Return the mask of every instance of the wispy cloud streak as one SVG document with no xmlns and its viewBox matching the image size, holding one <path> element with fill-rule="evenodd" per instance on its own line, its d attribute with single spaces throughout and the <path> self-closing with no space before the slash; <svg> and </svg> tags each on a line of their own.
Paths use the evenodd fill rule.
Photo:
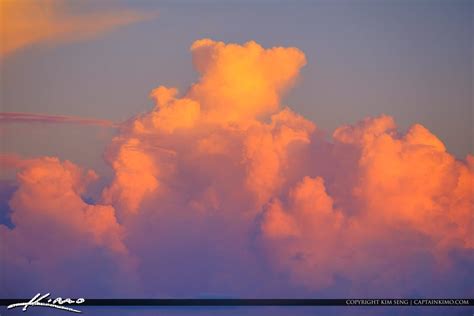
<svg viewBox="0 0 474 316">
<path fill-rule="evenodd" d="M 131 24 L 153 18 L 157 16 L 157 12 L 146 12 L 133 10 L 126 8 L 121 8 L 102 10 L 94 10 L 84 13 L 73 13 L 71 1 L 57 0 L 44 0 L 40 1 L 0 1 L 0 16 L 2 20 L 0 24 L 0 58 L 11 54 L 25 47 L 35 44 L 48 42 L 53 43 L 77 41 L 91 39 L 122 26 Z M 93 2 L 81 1 L 80 8 L 86 8 L 93 7 Z"/>
<path fill-rule="evenodd" d="M 0 112 L 0 122 L 4 123 L 15 122 L 24 122 L 53 123 L 66 123 L 86 125 L 91 125 L 114 128 L 118 127 L 119 124 L 108 120 L 89 118 L 78 117 L 74 116 L 54 115 L 43 114 L 33 113 L 11 112 Z"/>
</svg>

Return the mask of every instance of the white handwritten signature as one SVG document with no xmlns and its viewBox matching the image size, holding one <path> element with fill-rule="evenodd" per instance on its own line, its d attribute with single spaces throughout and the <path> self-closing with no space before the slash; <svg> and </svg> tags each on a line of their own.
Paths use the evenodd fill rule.
<svg viewBox="0 0 474 316">
<path fill-rule="evenodd" d="M 28 307 L 33 306 L 37 306 L 48 307 L 62 310 L 77 313 L 81 313 L 81 311 L 68 307 L 61 305 L 66 304 L 81 304 L 85 302 L 85 298 L 79 298 L 76 300 L 69 298 L 62 299 L 61 296 L 55 299 L 47 298 L 51 295 L 49 293 L 42 295 L 38 292 L 29 302 L 17 303 L 7 306 L 7 309 L 18 307 L 22 307 L 23 305 L 22 311 L 26 311 Z M 45 300 L 45 302 L 41 301 Z"/>
</svg>

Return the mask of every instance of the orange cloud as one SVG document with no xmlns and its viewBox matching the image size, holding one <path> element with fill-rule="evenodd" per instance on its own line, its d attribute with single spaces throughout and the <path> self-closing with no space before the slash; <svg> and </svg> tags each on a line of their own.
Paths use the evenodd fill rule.
<svg viewBox="0 0 474 316">
<path fill-rule="evenodd" d="M 387 116 L 376 118 L 368 118 L 353 126 L 342 126 L 334 132 L 335 147 L 341 146 L 332 158 L 342 161 L 349 150 L 340 150 L 348 145 L 357 149 L 358 155 L 354 169 L 348 170 L 332 186 L 337 186 L 356 175 L 356 182 L 349 187 L 350 202 L 359 209 L 355 212 L 336 207 L 334 202 L 344 198 L 338 190 L 333 190 L 334 197 L 330 195 L 322 178 L 303 178 L 288 194 L 287 203 L 280 202 L 282 198 L 275 198 L 265 207 L 260 227 L 262 242 L 276 269 L 289 272 L 294 282 L 315 289 L 325 288 L 333 285 L 337 276 L 356 282 L 362 278 L 377 277 L 382 284 L 389 284 L 401 294 L 404 286 L 410 286 L 410 280 L 417 268 L 410 263 L 419 255 L 428 253 L 436 258 L 436 264 L 443 266 L 450 261 L 448 253 L 454 249 L 474 249 L 473 236 L 474 208 L 472 156 L 468 156 L 466 163 L 458 160 L 445 151 L 443 143 L 421 125 L 416 124 L 404 135 L 399 133 L 392 118 Z M 399 284 L 396 280 L 403 274 L 404 278 Z"/>
<path fill-rule="evenodd" d="M 278 110 L 281 94 L 292 84 L 300 69 L 306 62 L 304 54 L 296 48 L 275 47 L 270 49 L 265 49 L 255 42 L 248 42 L 243 45 L 227 44 L 207 39 L 195 41 L 191 48 L 194 64 L 201 76 L 200 80 L 191 87 L 188 95 L 203 104 L 203 110 L 209 115 L 209 119 L 221 122 L 237 122 L 273 113 Z"/>
<path fill-rule="evenodd" d="M 10 200 L 12 229 L 0 224 L 0 250 L 2 254 L 2 266 L 5 272 L 2 276 L 1 292 L 13 294 L 23 291 L 10 284 L 20 281 L 25 285 L 35 281 L 37 285 L 51 283 L 50 275 L 62 274 L 63 283 L 54 285 L 70 290 L 81 281 L 83 273 L 87 274 L 86 269 L 90 273 L 95 269 L 93 264 L 87 268 L 79 263 L 85 258 L 93 256 L 87 260 L 95 260 L 96 264 L 109 264 L 113 262 L 116 267 L 113 278 L 122 273 L 131 275 L 129 254 L 124 242 L 124 229 L 117 221 L 114 208 L 110 205 L 92 204 L 86 203 L 82 198 L 88 184 L 98 178 L 92 170 L 85 171 L 68 161 L 62 162 L 51 156 L 37 159 L 22 160 L 15 166 L 19 168 L 17 175 L 17 188 Z M 64 271 L 64 262 L 68 262 L 68 268 L 77 272 L 70 274 Z M 98 249 L 104 254 L 99 258 L 93 255 Z M 19 278 L 12 281 L 14 275 Z"/>
<path fill-rule="evenodd" d="M 67 231 L 69 236 L 75 236 L 80 240 L 101 246 L 109 247 L 115 251 L 123 252 L 127 250 L 122 242 L 122 231 L 115 218 L 115 212 L 112 207 L 105 205 L 91 205 L 84 202 L 81 197 L 88 183 L 98 178 L 96 173 L 91 170 L 85 172 L 69 161 L 61 162 L 56 158 L 45 157 L 40 159 L 24 160 L 19 165 L 21 169 L 17 174 L 17 179 L 19 187 L 9 202 L 12 209 L 12 222 L 16 226 L 15 233 L 22 231 L 30 237 L 37 239 L 33 235 L 48 227 L 62 231 Z M 35 226 L 43 226 L 34 230 L 30 229 Z M 58 251 L 67 250 L 64 248 L 57 248 Z M 34 252 L 40 250 L 30 249 Z M 26 251 L 30 250 L 19 247 Z M 58 239 L 59 243 L 64 242 Z M 42 242 L 41 238 L 38 242 Z"/>
<path fill-rule="evenodd" d="M 121 209 L 125 209 L 131 212 L 136 212 L 142 200 L 146 194 L 154 192 L 158 186 L 157 174 L 158 168 L 154 164 L 152 159 L 145 152 L 140 149 L 141 144 L 139 139 L 134 138 L 128 140 L 120 145 L 114 161 L 112 163 L 115 173 L 115 180 L 113 184 L 103 192 L 103 198 L 106 203 L 113 203 Z M 117 138 L 115 141 L 119 141 Z"/>
<path fill-rule="evenodd" d="M 149 113 L 136 117 L 114 142 L 109 157 L 116 172 L 116 179 L 104 192 L 107 200 L 123 212 L 147 217 L 149 207 L 153 208 L 158 222 L 170 206 L 175 215 L 193 211 L 211 219 L 218 212 L 223 212 L 232 218 L 237 226 L 250 224 L 253 217 L 261 218 L 259 241 L 275 270 L 289 273 L 293 282 L 311 289 L 320 289 L 332 286 L 337 276 L 357 282 L 361 277 L 387 270 L 382 282 L 387 282 L 403 269 L 407 277 L 414 271 L 410 264 L 419 253 L 431 253 L 440 265 L 449 260 L 446 254 L 453 249 L 472 249 L 473 198 L 472 189 L 472 157 L 465 162 L 457 160 L 447 152 L 442 142 L 424 127 L 416 123 L 405 135 L 398 132 L 393 118 L 386 116 L 365 119 L 353 126 L 342 126 L 334 132 L 332 142 L 323 139 L 312 122 L 280 105 L 280 95 L 294 80 L 305 59 L 299 50 L 291 48 L 263 48 L 252 41 L 243 45 L 221 43 L 206 39 L 195 42 L 192 47 L 194 63 L 201 76 L 182 98 L 177 97 L 178 91 L 174 88 L 159 87 L 151 92 L 157 106 Z M 386 250 L 374 256 L 373 249 L 378 247 L 401 247 L 399 258 Z M 126 157 L 130 142 L 133 142 L 133 157 Z M 398 234 L 411 236 L 407 241 L 397 238 Z M 402 260 L 401 267 L 388 262 Z"/>
<path fill-rule="evenodd" d="M 204 39 L 195 42 L 191 48 L 196 68 L 201 74 L 199 81 L 191 87 L 187 94 L 181 98 L 177 97 L 177 89 L 160 86 L 152 91 L 151 96 L 156 102 L 156 106 L 151 112 L 136 118 L 125 131 L 113 144 L 119 149 L 110 150 L 116 155 L 110 158 L 116 173 L 116 178 L 113 184 L 103 192 L 106 201 L 111 201 L 111 196 L 116 196 L 115 201 L 122 201 L 120 209 L 137 210 L 141 200 L 149 193 L 155 192 L 160 181 L 156 178 L 157 171 L 161 170 L 161 182 L 167 183 L 166 177 L 174 177 L 178 167 L 175 159 L 169 159 L 171 154 L 181 151 L 189 151 L 189 155 L 197 159 L 216 151 L 228 156 L 228 139 L 217 135 L 232 134 L 236 141 L 245 146 L 245 152 L 239 154 L 244 157 L 231 157 L 237 161 L 244 159 L 248 162 L 246 170 L 247 178 L 245 185 L 254 191 L 255 198 L 265 201 L 279 186 L 281 169 L 285 168 L 287 147 L 298 142 L 308 142 L 308 134 L 315 128 L 313 124 L 287 109 L 271 116 L 271 124 L 264 124 L 257 119 L 264 118 L 278 111 L 280 96 L 298 75 L 298 71 L 305 63 L 304 53 L 295 48 L 284 48 L 280 47 L 265 49 L 253 41 L 242 45 L 230 44 Z M 275 63 L 283 66 L 274 68 Z M 132 150 L 130 142 L 134 144 Z"/>
<path fill-rule="evenodd" d="M 0 57 L 6 56 L 20 49 L 36 43 L 53 42 L 62 42 L 84 40 L 97 36 L 120 26 L 130 24 L 150 18 L 156 15 L 147 13 L 129 10 L 117 10 L 102 12 L 94 12 L 79 14 L 71 14 L 68 8 L 69 2 L 62 0 L 48 0 L 34 1 L 28 0 L 22 1 L 6 0 L 0 2 L 0 15 L 1 19 L 0 38 Z"/>
<path fill-rule="evenodd" d="M 341 127 L 334 132 L 334 139 L 353 144 L 361 149 L 361 156 L 358 163 L 360 175 L 359 181 L 354 190 L 355 197 L 363 201 L 365 212 L 378 217 L 383 221 L 408 225 L 435 238 L 438 244 L 452 243 L 469 248 L 474 248 L 474 238 L 472 231 L 474 220 L 474 206 L 473 183 L 474 175 L 471 164 L 472 156 L 468 156 L 467 163 L 458 160 L 446 151 L 444 144 L 426 128 L 418 124 L 411 127 L 406 134 L 398 137 L 393 119 L 383 116 L 379 118 L 366 120 L 356 127 Z"/>
<path fill-rule="evenodd" d="M 261 230 L 268 253 L 277 269 L 289 270 L 293 281 L 310 287 L 323 288 L 332 284 L 334 274 L 342 270 L 338 263 L 339 257 L 343 253 L 344 243 L 349 240 L 343 237 L 348 224 L 340 210 L 335 209 L 333 199 L 327 194 L 323 179 L 319 177 L 315 178 L 306 177 L 289 192 L 289 202 L 286 207 L 278 198 L 271 201 L 264 209 Z"/>
<path fill-rule="evenodd" d="M 331 139 L 325 138 L 314 123 L 281 104 L 281 96 L 294 81 L 305 62 L 304 54 L 296 48 L 264 48 L 254 42 L 243 44 L 226 44 L 206 39 L 194 42 L 191 49 L 195 66 L 200 74 L 199 79 L 180 97 L 176 88 L 160 86 L 150 92 L 156 107 L 123 123 L 104 155 L 114 171 L 114 178 L 105 187 L 97 204 L 87 204 L 81 197 L 88 181 L 96 176 L 92 173 L 84 173 L 72 163 L 46 158 L 24 162 L 13 156 L 5 156 L 0 162 L 21 169 L 18 178 L 19 185 L 10 202 L 15 229 L 0 227 L 10 244 L 27 245 L 27 240 L 41 239 L 39 231 L 26 229 L 38 223 L 69 240 L 78 241 L 85 248 L 112 252 L 118 262 L 127 262 L 128 273 L 136 273 L 146 291 L 191 295 L 203 288 L 210 292 L 237 291 L 248 294 L 281 293 L 273 286 L 304 288 L 311 294 L 345 285 L 340 292 L 350 296 L 403 295 L 423 291 L 430 295 L 474 293 L 472 288 L 453 286 L 456 282 L 473 276 L 465 267 L 472 263 L 474 210 L 474 156 L 459 160 L 449 153 L 442 142 L 425 127 L 415 123 L 405 134 L 399 131 L 393 118 L 386 115 L 367 118 L 353 125 L 342 126 L 335 130 Z M 187 280 L 179 289 L 179 277 Z M 71 220 L 66 222 L 65 212 L 71 213 Z M 446 285 L 438 289 L 429 282 Z M 16 256 L 21 261 L 27 253 Z"/>
</svg>

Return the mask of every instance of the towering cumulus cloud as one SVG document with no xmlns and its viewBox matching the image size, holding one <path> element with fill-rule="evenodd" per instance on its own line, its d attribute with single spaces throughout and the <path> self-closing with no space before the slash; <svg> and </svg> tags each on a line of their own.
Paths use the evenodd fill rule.
<svg viewBox="0 0 474 316">
<path fill-rule="evenodd" d="M 104 187 L 96 203 L 85 203 L 87 181 L 97 176 L 70 163 L 48 158 L 12 162 L 14 156 L 8 156 L 9 165 L 18 169 L 18 187 L 10 201 L 13 228 L 1 227 L 2 237 L 6 239 L 7 269 L 18 266 L 34 275 L 51 263 L 61 273 L 80 251 L 98 267 L 114 266 L 105 277 L 98 276 L 82 287 L 87 291 L 99 283 L 103 290 L 113 293 L 116 285 L 127 279 L 127 293 L 145 293 L 149 296 L 190 296 L 212 293 L 250 297 L 325 295 L 422 295 L 473 295 L 473 272 L 468 268 L 474 264 L 473 205 L 474 159 L 471 155 L 460 161 L 448 153 L 442 142 L 425 127 L 415 123 L 406 133 L 399 131 L 392 117 L 381 115 L 336 129 L 331 139 L 325 138 L 314 123 L 281 105 L 281 98 L 295 80 L 306 61 L 303 53 L 295 48 L 277 47 L 266 49 L 254 42 L 237 45 L 202 39 L 191 45 L 193 61 L 200 78 L 182 95 L 176 88 L 160 86 L 151 92 L 155 108 L 126 122 L 104 153 L 114 172 L 114 179 Z M 31 287 L 46 286 L 65 287 L 62 280 L 36 278 Z M 13 290 L 20 276 L 11 270 L 3 284 Z M 39 252 L 33 241 L 45 244 Z"/>
<path fill-rule="evenodd" d="M 191 48 L 194 64 L 202 76 L 183 97 L 177 97 L 178 89 L 161 86 L 153 90 L 151 94 L 157 104 L 153 111 L 134 120 L 114 142 L 113 154 L 109 155 L 116 173 L 116 180 L 104 193 L 105 200 L 118 203 L 119 209 L 129 212 L 136 212 L 142 199 L 150 193 L 169 195 L 176 192 L 165 193 L 172 185 L 175 189 L 185 189 L 192 195 L 198 194 L 203 188 L 185 184 L 191 179 L 203 181 L 210 195 L 221 186 L 238 185 L 233 178 L 249 189 L 234 188 L 238 192 L 254 195 L 263 201 L 271 196 L 284 180 L 283 169 L 287 161 L 288 147 L 293 144 L 309 142 L 309 135 L 314 128 L 312 123 L 288 110 L 279 111 L 279 100 L 283 92 L 294 80 L 305 61 L 304 54 L 299 49 L 278 47 L 266 50 L 254 42 L 248 42 L 243 46 L 204 39 L 195 42 Z M 219 164 L 223 169 L 236 168 L 230 178 L 220 178 Z M 217 186 L 213 185 L 213 181 L 224 182 Z M 271 123 L 262 123 L 270 117 Z M 223 202 L 229 202 L 230 197 L 226 197 Z M 194 206 L 203 202 L 195 200 Z M 210 164 L 210 158 L 217 161 Z"/>
</svg>

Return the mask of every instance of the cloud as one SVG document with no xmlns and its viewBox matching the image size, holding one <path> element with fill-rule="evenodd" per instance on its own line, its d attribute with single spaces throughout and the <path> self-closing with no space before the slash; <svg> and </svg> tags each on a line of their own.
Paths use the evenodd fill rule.
<svg viewBox="0 0 474 316">
<path fill-rule="evenodd" d="M 459 161 L 448 152 L 442 142 L 425 127 L 415 123 L 407 132 L 399 131 L 392 117 L 384 115 L 366 118 L 355 124 L 338 127 L 329 140 L 314 123 L 281 104 L 282 94 L 294 83 L 305 60 L 304 54 L 296 48 L 264 48 L 256 43 L 227 44 L 206 39 L 197 41 L 190 48 L 200 77 L 181 97 L 176 88 L 160 86 L 150 93 L 156 104 L 148 113 L 141 114 L 124 123 L 104 154 L 114 172 L 114 177 L 94 203 L 86 203 L 82 196 L 92 175 L 82 174 L 77 166 L 48 157 L 18 164 L 12 155 L 3 160 L 20 169 L 18 187 L 10 202 L 15 228 L 2 230 L 11 245 L 22 245 L 35 238 L 41 241 L 40 228 L 26 229 L 44 223 L 32 224 L 38 213 L 57 224 L 47 224 L 47 230 L 77 242 L 85 249 L 97 249 L 111 257 L 90 258 L 96 267 L 115 262 L 122 268 L 107 275 L 109 284 L 101 277 L 91 281 L 99 283 L 108 294 L 122 277 L 134 284 L 127 293 L 155 296 L 193 296 L 205 293 L 223 293 L 242 297 L 295 296 L 468 296 L 474 293 L 470 268 L 474 262 L 473 219 L 474 156 Z M 45 261 L 63 262 L 54 252 L 47 256 L 34 252 Z M 9 252 L 21 261 L 28 255 L 10 248 Z M 43 280 L 37 284 L 62 285 L 61 280 Z M 14 287 L 15 272 L 4 284 Z M 74 220 L 65 222 L 69 212 Z"/>
<path fill-rule="evenodd" d="M 191 50 L 195 67 L 201 75 L 200 81 L 193 85 L 188 94 L 191 98 L 200 102 L 209 118 L 220 122 L 235 122 L 275 112 L 278 108 L 281 95 L 293 82 L 300 69 L 306 62 L 304 54 L 296 48 L 289 48 L 275 47 L 271 49 L 265 49 L 255 42 L 248 42 L 243 45 L 227 44 L 207 39 L 197 40 L 192 46 Z"/>
<path fill-rule="evenodd" d="M 278 112 L 278 101 L 285 88 L 297 77 L 298 71 L 305 63 L 304 53 L 295 48 L 283 48 L 279 47 L 266 50 L 254 42 L 249 42 L 244 45 L 226 44 L 206 39 L 194 42 L 191 49 L 195 66 L 201 74 L 199 79 L 182 98 L 177 97 L 178 89 L 161 86 L 152 91 L 151 96 L 157 103 L 153 111 L 132 121 L 126 132 L 114 140 L 113 153 L 108 156 L 116 173 L 116 180 L 104 193 L 104 199 L 110 202 L 113 195 L 120 204 L 119 208 L 135 212 L 144 196 L 167 188 L 160 188 L 160 182 L 166 182 L 166 177 L 174 177 L 173 173 L 178 167 L 173 157 L 179 151 L 186 151 L 190 156 L 198 159 L 209 154 L 219 153 L 225 156 L 232 154 L 231 139 L 244 144 L 245 152 L 234 154 L 246 156 L 232 158 L 245 159 L 249 162 L 247 172 L 251 174 L 244 186 L 265 186 L 269 188 L 255 188 L 257 195 L 262 194 L 263 190 L 272 190 L 274 180 L 279 176 L 279 170 L 285 159 L 285 147 L 293 142 L 306 141 L 308 132 L 313 128 L 313 124 L 287 110 L 272 116 L 272 125 L 262 124 L 257 118 Z M 264 163 L 266 168 L 274 168 L 270 172 L 259 170 Z M 283 64 L 281 69 L 271 67 L 272 63 Z M 261 146 L 269 149 L 264 152 L 257 150 Z"/>
<path fill-rule="evenodd" d="M 52 43 L 85 40 L 95 37 L 121 26 L 152 18 L 157 14 L 124 9 L 104 10 L 79 13 L 74 14 L 70 7 L 71 3 L 63 0 L 21 1 L 7 0 L 0 3 L 1 24 L 0 33 L 1 42 L 0 49 L 0 57 L 4 57 L 32 44 L 48 42 Z"/>
<path fill-rule="evenodd" d="M 0 112 L 0 122 L 26 122 L 49 123 L 68 123 L 86 125 L 93 125 L 105 127 L 117 127 L 118 124 L 108 120 L 85 118 L 73 116 L 53 115 L 33 113 L 7 112 Z"/>
<path fill-rule="evenodd" d="M 99 262 L 104 265 L 111 264 L 120 257 L 126 257 L 128 251 L 123 241 L 124 231 L 116 219 L 115 210 L 110 205 L 92 204 L 86 203 L 83 198 L 88 183 L 97 179 L 97 174 L 91 170 L 85 171 L 68 161 L 61 162 L 57 158 L 45 157 L 34 159 L 22 159 L 14 156 L 17 163 L 13 166 L 18 168 L 17 179 L 17 188 L 10 200 L 12 229 L 0 224 L 0 233 L 2 241 L 1 250 L 3 254 L 9 254 L 3 258 L 3 268 L 10 272 L 3 276 L 8 280 L 2 283 L 2 293 L 14 295 L 29 293 L 26 289 L 17 288 L 14 284 L 20 281 L 12 276 L 20 277 L 22 284 L 40 283 L 47 282 L 48 275 L 57 273 L 73 284 L 84 282 L 78 277 L 94 270 L 94 266 L 86 269 L 77 266 L 84 256 L 89 256 L 100 250 Z M 65 276 L 61 267 L 68 261 L 71 268 L 82 270 L 77 275 Z M 62 286 L 67 291 L 76 291 L 74 286 L 67 288 L 63 282 Z"/>
<path fill-rule="evenodd" d="M 333 187 L 340 186 L 344 179 L 328 177 L 328 185 L 321 177 L 311 178 L 305 177 L 290 190 L 284 203 L 278 197 L 265 207 L 261 224 L 261 236 L 263 244 L 278 269 L 282 269 L 289 272 L 293 281 L 314 289 L 329 287 L 340 277 L 355 283 L 374 277 L 373 287 L 388 283 L 392 295 L 403 295 L 413 289 L 413 280 L 426 277 L 420 270 L 419 262 L 426 258 L 430 258 L 429 264 L 439 268 L 452 265 L 450 253 L 457 249 L 464 249 L 473 255 L 473 186 L 474 172 L 471 155 L 465 163 L 457 160 L 446 151 L 442 142 L 421 125 L 413 125 L 406 134 L 399 133 L 392 118 L 387 116 L 362 120 L 357 125 L 340 127 L 334 133 L 334 149 L 348 145 L 358 151 L 355 170 L 344 170 L 357 175 L 357 180 L 349 188 L 349 200 L 359 208 L 355 214 L 338 205 L 338 201 L 348 197 L 339 195 Z M 344 151 L 340 148 L 332 159 L 344 160 Z M 364 290 L 369 295 L 376 295 L 377 291 L 369 287 Z M 437 271 L 432 277 L 439 277 L 448 271 Z"/>
</svg>

